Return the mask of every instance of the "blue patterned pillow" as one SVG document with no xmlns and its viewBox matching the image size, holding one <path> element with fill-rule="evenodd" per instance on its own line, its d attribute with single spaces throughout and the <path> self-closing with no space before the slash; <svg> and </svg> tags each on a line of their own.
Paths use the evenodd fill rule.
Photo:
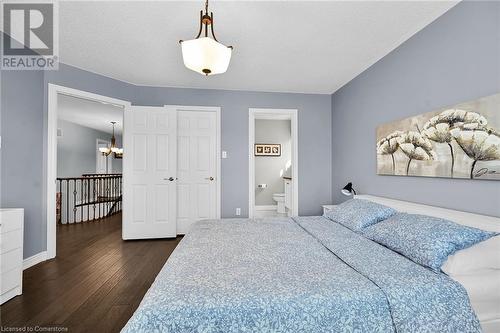
<svg viewBox="0 0 500 333">
<path fill-rule="evenodd" d="M 444 219 L 423 215 L 400 213 L 384 221 L 363 230 L 363 234 L 368 238 L 397 252 L 417 263 L 438 272 L 448 257 L 458 251 L 469 247 L 498 234 L 474 228 L 461 225 Z"/>
<path fill-rule="evenodd" d="M 397 211 L 389 207 L 375 203 L 374 202 L 362 199 L 351 199 L 336 206 L 331 210 L 324 214 L 325 217 L 333 221 L 337 222 L 354 231 L 361 231 L 362 229 L 386 219 L 397 213 Z"/>
</svg>

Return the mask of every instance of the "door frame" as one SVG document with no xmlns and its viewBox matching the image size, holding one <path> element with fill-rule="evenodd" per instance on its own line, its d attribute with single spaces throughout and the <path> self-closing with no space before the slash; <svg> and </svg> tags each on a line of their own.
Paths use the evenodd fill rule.
<svg viewBox="0 0 500 333">
<path fill-rule="evenodd" d="M 198 106 L 176 105 L 164 105 L 169 109 L 177 111 L 175 112 L 182 111 L 211 112 L 216 112 L 216 177 L 217 181 L 216 188 L 216 218 L 219 219 L 221 218 L 222 203 L 221 192 L 222 185 L 221 172 L 221 107 L 205 106 Z"/>
<path fill-rule="evenodd" d="M 46 158 L 46 168 L 44 185 L 45 189 L 46 217 L 47 234 L 46 239 L 46 258 L 39 261 L 55 258 L 56 254 L 56 195 L 57 161 L 57 124 L 58 94 L 65 95 L 88 100 L 107 103 L 125 109 L 125 107 L 130 106 L 131 102 L 106 96 L 93 93 L 64 86 L 48 83 L 47 90 L 47 121 L 44 132 L 47 133 Z"/>
<path fill-rule="evenodd" d="M 249 189 L 248 193 L 249 197 L 249 201 L 248 214 L 249 218 L 253 218 L 255 205 L 255 160 L 254 153 L 255 131 L 255 120 L 258 119 L 281 120 L 291 120 L 292 157 L 292 161 L 293 199 L 292 216 L 298 216 L 298 199 L 299 195 L 298 186 L 299 181 L 298 176 L 298 161 L 299 157 L 298 148 L 298 109 L 251 108 L 249 109 L 249 144 L 248 148 L 249 156 Z"/>
</svg>

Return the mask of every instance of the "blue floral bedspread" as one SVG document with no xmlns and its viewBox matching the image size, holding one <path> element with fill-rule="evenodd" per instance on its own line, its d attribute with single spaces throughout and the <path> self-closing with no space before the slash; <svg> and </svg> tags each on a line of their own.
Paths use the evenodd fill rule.
<svg viewBox="0 0 500 333">
<path fill-rule="evenodd" d="M 238 219 L 208 220 L 198 222 L 184 238 L 172 254 L 122 332 L 375 332 L 480 332 L 479 323 L 470 306 L 466 292 L 461 286 L 444 275 L 434 273 L 340 225 L 321 217 L 308 218 Z"/>
</svg>

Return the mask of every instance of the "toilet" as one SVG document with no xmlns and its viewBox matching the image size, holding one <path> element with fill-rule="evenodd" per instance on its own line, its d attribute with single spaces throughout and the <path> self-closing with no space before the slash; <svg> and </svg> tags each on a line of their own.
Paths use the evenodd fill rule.
<svg viewBox="0 0 500 333">
<path fill-rule="evenodd" d="M 285 204 L 285 193 L 277 193 L 273 194 L 273 199 L 277 204 L 277 213 L 281 214 L 285 214 L 286 213 Z"/>
</svg>

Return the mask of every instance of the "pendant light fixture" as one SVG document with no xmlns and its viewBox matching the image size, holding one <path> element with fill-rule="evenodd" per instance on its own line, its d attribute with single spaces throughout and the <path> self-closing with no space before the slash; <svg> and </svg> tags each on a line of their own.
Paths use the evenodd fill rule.
<svg viewBox="0 0 500 333">
<path fill-rule="evenodd" d="M 114 157 L 119 159 L 123 157 L 123 148 L 120 148 L 116 147 L 115 130 L 115 126 L 116 122 L 113 121 L 111 122 L 112 126 L 112 130 L 111 145 L 108 147 L 100 147 L 99 150 L 103 155 L 104 156 L 109 156 L 112 152 L 114 155 Z"/>
<path fill-rule="evenodd" d="M 195 39 L 185 41 L 180 40 L 184 64 L 188 68 L 194 71 L 207 76 L 226 72 L 230 61 L 233 47 L 220 44 L 214 34 L 214 22 L 213 13 L 208 14 L 208 0 L 205 1 L 205 14 L 202 9 L 200 12 L 200 21 L 199 32 Z M 208 35 L 210 30 L 211 37 Z"/>
</svg>

